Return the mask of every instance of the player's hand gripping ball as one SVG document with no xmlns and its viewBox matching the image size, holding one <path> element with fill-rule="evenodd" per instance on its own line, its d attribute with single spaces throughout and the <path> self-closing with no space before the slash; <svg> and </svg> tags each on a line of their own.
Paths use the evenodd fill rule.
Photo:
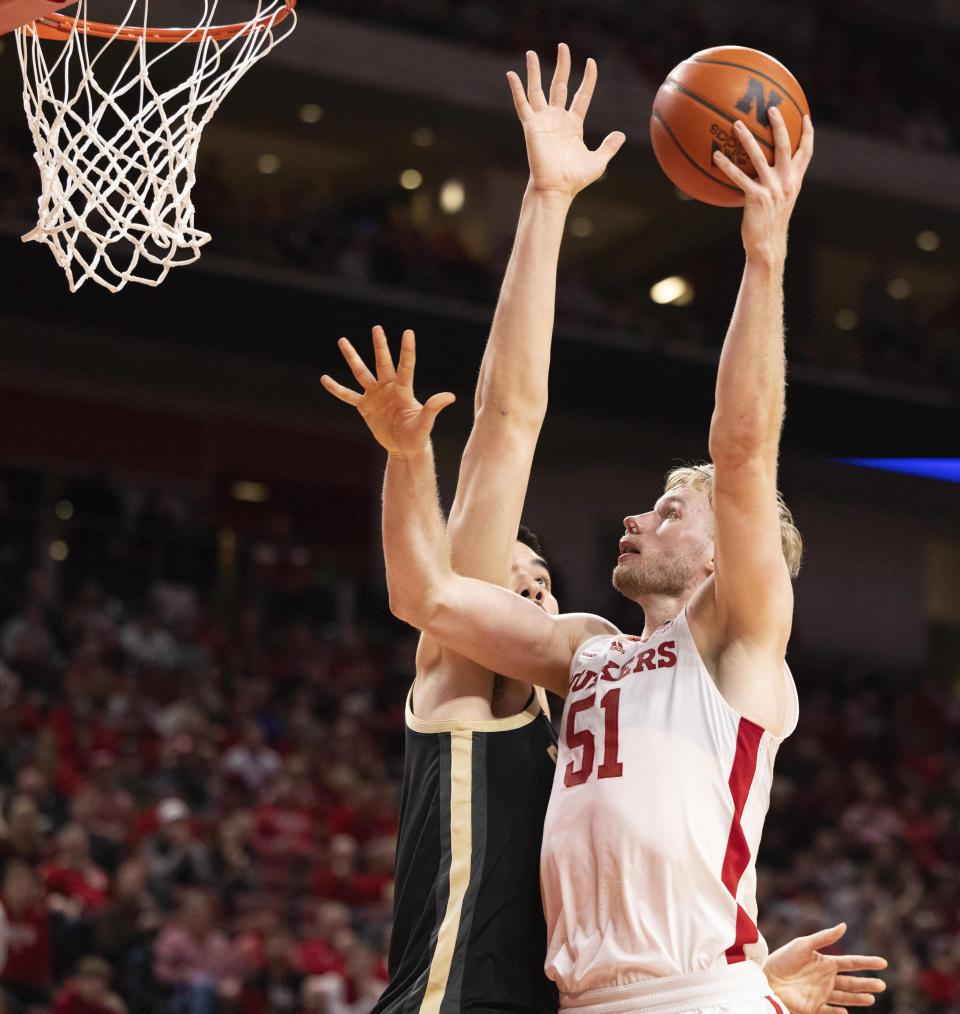
<svg viewBox="0 0 960 1014">
<path fill-rule="evenodd" d="M 804 115 L 809 113 L 808 103 L 796 79 L 781 63 L 758 50 L 728 45 L 699 51 L 673 69 L 655 96 L 650 125 L 653 150 L 664 172 L 679 189 L 702 202 L 722 206 L 742 206 L 744 195 L 714 163 L 713 154 L 718 148 L 751 178 L 757 174 L 742 145 L 734 138 L 733 123 L 740 118 L 756 138 L 769 163 L 773 163 L 774 143 L 768 112 L 775 104 L 781 112 L 790 138 L 792 153 L 798 148 Z"/>
</svg>

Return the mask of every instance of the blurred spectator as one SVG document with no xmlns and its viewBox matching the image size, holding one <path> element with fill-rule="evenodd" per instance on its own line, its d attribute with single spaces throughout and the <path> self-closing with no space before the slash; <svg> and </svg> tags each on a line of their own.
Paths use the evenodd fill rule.
<svg viewBox="0 0 960 1014">
<path fill-rule="evenodd" d="M 73 818 L 84 827 L 91 837 L 91 847 L 94 855 L 111 872 L 120 860 L 131 820 L 135 810 L 133 796 L 119 785 L 115 755 L 107 749 L 97 749 L 92 755 L 87 778 L 81 782 L 73 798 L 71 809 Z"/>
<path fill-rule="evenodd" d="M 73 822 L 63 827 L 57 835 L 55 853 L 43 869 L 48 901 L 53 947 L 54 971 L 58 974 L 64 972 L 92 946 L 94 916 L 107 905 L 109 897 L 109 879 L 105 871 L 91 858 L 89 837 L 81 825 Z"/>
<path fill-rule="evenodd" d="M 29 795 L 21 794 L 13 797 L 10 802 L 3 835 L 0 839 L 0 868 L 12 859 L 19 859 L 35 867 L 45 858 L 47 851 L 46 839 L 41 828 L 41 821 L 36 801 Z"/>
<path fill-rule="evenodd" d="M 135 618 L 125 623 L 120 633 L 120 642 L 128 662 L 136 668 L 147 666 L 159 667 L 161 669 L 174 667 L 180 661 L 176 643 L 170 633 L 160 625 L 158 608 L 154 603 L 148 603 L 139 610 Z"/>
<path fill-rule="evenodd" d="M 42 601 L 32 595 L 25 603 L 22 611 L 8 619 L 0 629 L 0 654 L 28 683 L 48 688 L 53 684 L 53 671 L 58 668 L 61 662 L 54 635 L 49 624 Z"/>
<path fill-rule="evenodd" d="M 192 1014 L 215 1014 L 220 1008 L 221 1000 L 232 1001 L 239 996 L 243 972 L 240 952 L 218 925 L 215 904 L 207 893 L 196 890 L 188 890 L 183 893 L 176 917 L 159 932 L 154 949 L 154 973 L 158 983 L 171 987 L 170 1014 L 178 1014 L 182 1011 Z"/>
<path fill-rule="evenodd" d="M 187 805 L 179 798 L 168 798 L 159 803 L 156 809 L 157 830 L 144 841 L 143 850 L 151 890 L 163 909 L 169 908 L 174 902 L 176 889 L 209 885 L 213 879 L 207 847 L 194 834 Z"/>
<path fill-rule="evenodd" d="M 250 719 L 243 723 L 240 741 L 228 749 L 223 756 L 222 764 L 226 773 L 239 779 L 248 792 L 256 793 L 264 787 L 276 773 L 280 767 L 281 761 L 279 754 L 267 745 L 263 729 L 257 721 Z"/>
<path fill-rule="evenodd" d="M 89 836 L 79 823 L 71 823 L 62 828 L 57 836 L 54 855 L 44 868 L 45 884 L 49 897 L 60 899 L 56 908 L 77 917 L 96 911 L 104 907 L 109 897 L 109 880 L 104 870 L 91 859 Z"/>
<path fill-rule="evenodd" d="M 297 954 L 297 941 L 292 933 L 285 929 L 276 929 L 268 935 L 264 948 L 264 964 L 248 978 L 241 993 L 239 1006 L 242 1014 L 299 1014 L 304 974 L 293 965 Z"/>
<path fill-rule="evenodd" d="M 50 928 L 42 888 L 30 866 L 21 860 L 11 860 L 6 866 L 0 894 L 8 925 L 8 940 L 6 961 L 0 977 L 4 1006 L 4 1014 L 40 1014 L 47 1010 L 53 973 Z"/>
<path fill-rule="evenodd" d="M 72 977 L 54 999 L 52 1014 L 126 1014 L 126 1007 L 121 998 L 110 989 L 111 971 L 109 964 L 102 958 L 95 955 L 89 955 L 80 960 Z"/>
</svg>

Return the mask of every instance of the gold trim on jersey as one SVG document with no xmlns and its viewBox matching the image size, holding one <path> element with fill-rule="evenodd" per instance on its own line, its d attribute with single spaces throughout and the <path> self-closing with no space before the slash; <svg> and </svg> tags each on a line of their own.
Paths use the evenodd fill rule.
<svg viewBox="0 0 960 1014">
<path fill-rule="evenodd" d="M 420 1014 L 439 1014 L 447 985 L 460 926 L 463 901 L 470 882 L 473 843 L 472 826 L 472 730 L 456 730 L 451 732 L 450 797 L 450 841 L 451 851 L 447 907 L 440 927 L 423 999 L 419 1009 Z"/>
<path fill-rule="evenodd" d="M 412 684 L 406 698 L 405 711 L 406 723 L 411 730 L 422 733 L 467 732 L 495 732 L 508 731 L 520 728 L 535 720 L 541 712 L 541 706 L 538 695 L 535 691 L 524 710 L 514 715 L 501 718 L 470 720 L 445 719 L 439 720 L 422 720 L 413 713 L 412 702 Z M 550 713 L 546 711 L 548 719 Z"/>
</svg>

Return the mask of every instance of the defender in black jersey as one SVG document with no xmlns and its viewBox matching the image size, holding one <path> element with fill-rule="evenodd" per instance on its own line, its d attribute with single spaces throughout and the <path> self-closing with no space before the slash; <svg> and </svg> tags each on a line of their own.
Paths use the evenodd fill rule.
<svg viewBox="0 0 960 1014">
<path fill-rule="evenodd" d="M 416 678 L 407 702 L 405 770 L 396 867 L 394 924 L 389 957 L 390 982 L 375 1008 L 376 1014 L 495 1014 L 556 1014 L 557 991 L 545 976 L 546 933 L 539 889 L 539 857 L 543 823 L 555 767 L 556 737 L 532 687 L 500 678 L 424 637 L 418 651 Z M 542 89 L 537 54 L 527 53 L 528 100 L 517 74 L 508 75 L 527 149 L 530 177 L 477 385 L 474 425 L 462 458 L 458 484 L 447 527 L 459 572 L 508 587 L 554 614 L 559 610 L 550 591 L 550 574 L 534 540 L 516 538 L 533 455 L 546 407 L 557 259 L 570 203 L 579 191 L 600 177 L 625 136 L 618 131 L 592 152 L 583 142 L 583 124 L 596 80 L 596 65 L 588 60 L 580 88 L 567 107 L 570 51 L 561 43 L 548 101 Z M 362 389 L 376 382 L 345 338 L 339 345 Z M 343 401 L 359 407 L 363 397 L 325 376 L 322 385 Z M 402 383 L 402 361 L 395 378 Z"/>
<path fill-rule="evenodd" d="M 390 983 L 374 1009 L 375 1014 L 441 1014 L 513 1012 L 525 1014 L 555 1014 L 559 1002 L 556 987 L 544 975 L 546 933 L 539 892 L 539 857 L 544 815 L 554 772 L 557 736 L 533 693 L 526 709 L 516 716 L 477 722 L 423 721 L 414 716 L 407 696 L 404 779 L 398 844 L 394 926 L 389 959 Z"/>
</svg>

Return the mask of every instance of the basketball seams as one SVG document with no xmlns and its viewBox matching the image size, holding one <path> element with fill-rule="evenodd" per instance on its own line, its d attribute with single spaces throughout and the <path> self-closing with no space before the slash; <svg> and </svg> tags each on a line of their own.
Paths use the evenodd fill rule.
<svg viewBox="0 0 960 1014">
<path fill-rule="evenodd" d="M 729 61 L 712 59 L 692 58 L 690 62 L 701 64 L 707 64 L 730 67 L 748 72 L 764 79 L 784 92 L 785 97 L 789 99 L 801 117 L 805 115 L 803 110 L 791 93 L 789 89 L 785 87 L 778 81 L 769 75 L 750 66 Z"/>
<path fill-rule="evenodd" d="M 670 85 L 677 91 L 697 102 L 732 124 L 738 119 L 743 119 L 727 113 L 673 78 L 669 78 L 663 84 Z M 773 152 L 775 147 L 763 137 L 750 130 L 750 132 L 760 145 Z"/>
<path fill-rule="evenodd" d="M 742 190 L 734 185 L 718 179 L 713 174 L 706 170 L 695 161 L 683 147 L 659 112 L 655 108 L 652 112 L 652 114 L 662 126 L 670 138 L 676 146 L 677 150 L 689 161 L 692 166 L 714 183 L 721 186 L 736 192 L 742 195 Z"/>
</svg>

